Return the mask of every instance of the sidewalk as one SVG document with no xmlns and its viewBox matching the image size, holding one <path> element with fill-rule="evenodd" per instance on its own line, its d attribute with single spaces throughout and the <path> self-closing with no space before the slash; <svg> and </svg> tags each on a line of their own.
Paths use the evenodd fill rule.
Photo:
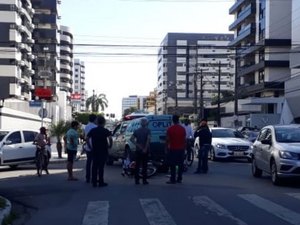
<svg viewBox="0 0 300 225">
<path fill-rule="evenodd" d="M 60 158 L 58 157 L 58 153 L 56 148 L 56 144 L 52 144 L 51 147 L 51 154 L 50 163 L 63 163 L 67 161 L 67 155 L 64 150 L 63 148 L 62 152 L 62 158 Z M 80 155 L 82 147 L 81 146 L 80 144 L 78 147 L 78 148 L 76 160 L 79 160 L 86 159 L 86 155 L 85 154 L 81 155 Z"/>
</svg>

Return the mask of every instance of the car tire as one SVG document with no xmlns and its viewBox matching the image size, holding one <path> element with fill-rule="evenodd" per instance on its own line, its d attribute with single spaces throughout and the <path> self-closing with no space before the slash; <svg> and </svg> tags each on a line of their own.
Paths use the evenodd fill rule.
<svg viewBox="0 0 300 225">
<path fill-rule="evenodd" d="M 210 160 L 215 161 L 217 161 L 217 157 L 216 159 L 214 148 L 212 147 L 209 152 L 210 156 Z"/>
<path fill-rule="evenodd" d="M 253 158 L 252 161 L 251 167 L 252 171 L 252 175 L 255 177 L 261 177 L 263 172 L 262 170 L 257 167 L 255 158 Z"/>
<path fill-rule="evenodd" d="M 270 168 L 271 172 L 271 176 L 272 182 L 274 185 L 280 185 L 281 183 L 281 179 L 279 178 L 276 164 L 274 160 L 272 160 L 271 163 Z"/>
</svg>

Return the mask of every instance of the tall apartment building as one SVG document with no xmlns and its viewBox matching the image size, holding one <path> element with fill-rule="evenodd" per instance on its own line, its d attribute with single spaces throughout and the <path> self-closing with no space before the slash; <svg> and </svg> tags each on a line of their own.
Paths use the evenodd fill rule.
<svg viewBox="0 0 300 225">
<path fill-rule="evenodd" d="M 73 35 L 71 32 L 70 28 L 66 26 L 60 26 L 60 91 L 62 91 L 66 92 L 67 98 L 66 97 L 67 102 L 70 102 L 71 96 L 72 91 L 73 91 L 72 87 L 73 79 Z"/>
<path fill-rule="evenodd" d="M 49 1 L 45 0 L 31 0 L 33 7 L 35 10 L 33 21 L 35 25 L 35 28 L 33 32 L 33 36 L 35 43 L 33 50 L 34 54 L 37 56 L 37 60 L 34 62 L 35 76 L 34 78 L 35 82 L 35 98 L 42 98 L 52 101 L 50 100 L 56 101 L 58 96 L 60 80 L 60 63 L 59 59 L 60 53 L 59 42 L 60 44 L 59 23 L 60 17 L 59 13 L 59 9 L 61 1 L 59 0 L 53 0 Z"/>
<path fill-rule="evenodd" d="M 31 100 L 32 96 L 32 90 L 35 88 L 32 85 L 32 77 L 35 72 L 32 68 L 32 62 L 34 59 L 32 52 L 32 46 L 35 42 L 32 38 L 32 32 L 34 28 L 32 21 L 33 16 L 35 11 L 32 7 L 31 2 L 26 0 L 19 1 L 15 0 L 7 0 L 5 1 L 0 1 L 0 81 L 1 85 L 0 92 L 0 99 L 12 98 L 11 97 L 24 100 Z"/>
<path fill-rule="evenodd" d="M 122 98 L 122 114 L 124 114 L 124 111 L 129 108 L 134 107 L 139 111 L 145 111 L 147 107 L 146 103 L 147 101 L 147 97 L 145 96 L 130 95 L 132 96 Z"/>
<path fill-rule="evenodd" d="M 71 102 L 72 100 L 72 106 L 76 108 L 74 109 L 77 111 L 85 111 L 86 107 L 85 104 L 86 100 L 85 81 L 85 66 L 84 62 L 79 59 L 74 59 L 74 63 L 73 82 L 73 90 L 72 97 L 73 95 Z"/>
<path fill-rule="evenodd" d="M 234 73 L 235 69 L 234 64 L 233 51 L 228 46 L 229 42 L 233 40 L 233 34 L 181 33 L 168 33 L 161 43 L 161 47 L 158 54 L 157 112 L 159 114 L 176 113 L 197 114 L 202 114 L 204 106 L 210 106 L 212 100 L 218 96 L 220 89 L 222 93 L 234 91 Z M 219 87 L 219 76 L 220 78 L 220 88 Z"/>
<path fill-rule="evenodd" d="M 290 57 L 291 79 L 286 81 L 285 88 L 285 96 L 287 101 L 286 103 L 290 113 L 290 118 L 286 118 L 283 122 L 288 123 L 295 122 L 300 123 L 300 109 L 298 105 L 300 96 L 300 39 L 300 19 L 299 15 L 300 9 L 300 0 L 293 0 L 291 13 L 292 19 L 291 18 L 292 24 L 292 44 Z"/>
<path fill-rule="evenodd" d="M 284 82 L 290 77 L 289 60 L 289 53 L 291 45 L 291 0 L 277 1 L 267 0 L 236 0 L 228 12 L 236 17 L 233 23 L 229 26 L 229 30 L 234 32 L 234 40 L 229 44 L 236 49 L 236 70 L 238 78 L 238 98 L 248 98 L 252 97 L 253 101 L 258 98 L 262 108 L 262 112 L 267 113 L 278 113 L 278 109 L 279 105 L 271 102 L 277 97 L 284 96 Z"/>
</svg>

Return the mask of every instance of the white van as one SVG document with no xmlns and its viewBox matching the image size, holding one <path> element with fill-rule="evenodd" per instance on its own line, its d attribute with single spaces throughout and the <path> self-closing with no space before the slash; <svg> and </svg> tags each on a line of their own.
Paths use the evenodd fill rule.
<svg viewBox="0 0 300 225">
<path fill-rule="evenodd" d="M 35 138 L 39 131 L 33 130 L 26 129 L 22 130 L 0 130 L 0 165 L 7 165 L 15 169 L 19 164 L 31 163 L 35 163 L 35 157 L 36 147 L 33 143 Z"/>
</svg>

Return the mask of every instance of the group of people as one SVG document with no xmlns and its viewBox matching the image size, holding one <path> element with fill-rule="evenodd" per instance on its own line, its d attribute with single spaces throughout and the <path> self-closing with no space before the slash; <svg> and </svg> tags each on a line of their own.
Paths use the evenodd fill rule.
<svg viewBox="0 0 300 225">
<path fill-rule="evenodd" d="M 181 124 L 178 115 L 173 115 L 172 120 L 173 124 L 167 129 L 165 146 L 166 154 L 166 162 L 170 169 L 170 179 L 166 182 L 169 184 L 181 183 L 183 178 L 184 164 L 186 149 L 191 149 L 193 143 L 191 140 L 199 138 L 200 148 L 198 152 L 198 164 L 197 169 L 194 173 L 208 173 L 208 153 L 211 147 L 212 135 L 208 127 L 206 118 L 201 120 L 198 128 L 194 133 L 188 119 Z M 93 187 L 103 187 L 108 185 L 104 180 L 104 168 L 108 155 L 108 150 L 112 145 L 112 132 L 105 128 L 105 118 L 102 116 L 97 116 L 92 113 L 89 117 L 89 123 L 85 126 L 84 133 L 85 143 L 83 146 L 87 157 L 85 169 L 86 171 L 85 178 L 87 183 L 92 183 Z M 134 154 L 135 166 L 135 184 L 140 184 L 139 170 L 142 168 L 142 184 L 150 184 L 147 180 L 147 167 L 150 151 L 151 131 L 147 126 L 148 122 L 146 118 L 141 118 L 141 127 L 134 131 L 130 140 L 136 147 Z M 69 182 L 79 180 L 73 174 L 73 164 L 77 154 L 77 150 L 79 143 L 79 133 L 78 135 L 79 122 L 72 120 L 71 127 L 67 132 L 66 137 L 67 169 Z M 46 130 L 43 126 L 40 130 L 41 132 L 36 138 L 36 142 L 43 147 L 50 143 L 46 133 Z M 48 174 L 47 165 L 45 169 Z"/>
</svg>

